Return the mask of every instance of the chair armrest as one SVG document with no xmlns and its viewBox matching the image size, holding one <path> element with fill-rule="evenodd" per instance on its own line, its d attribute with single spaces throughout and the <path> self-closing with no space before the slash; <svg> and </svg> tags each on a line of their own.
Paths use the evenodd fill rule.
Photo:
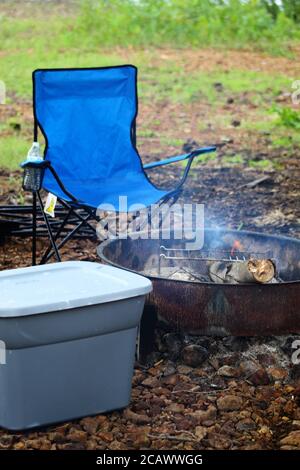
<svg viewBox="0 0 300 470">
<path fill-rule="evenodd" d="M 29 167 L 34 168 L 48 169 L 51 172 L 57 183 L 60 188 L 71 201 L 75 203 L 79 203 L 80 201 L 71 193 L 67 190 L 59 177 L 57 173 L 51 164 L 52 163 L 48 160 L 36 161 L 38 162 L 24 160 L 20 165 L 23 168 Z"/>
<path fill-rule="evenodd" d="M 144 169 L 151 169 L 156 167 L 161 166 L 167 165 L 172 163 L 188 159 L 192 157 L 194 158 L 195 157 L 199 155 L 216 151 L 216 147 L 215 146 L 211 146 L 209 147 L 201 148 L 194 150 L 190 153 L 172 157 L 156 162 L 149 163 L 144 165 L 143 166 Z"/>
</svg>

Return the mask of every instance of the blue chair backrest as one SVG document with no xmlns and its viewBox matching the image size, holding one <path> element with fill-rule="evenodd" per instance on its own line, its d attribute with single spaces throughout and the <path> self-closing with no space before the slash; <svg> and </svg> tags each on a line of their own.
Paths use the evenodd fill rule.
<svg viewBox="0 0 300 470">
<path fill-rule="evenodd" d="M 143 172 L 141 161 L 133 143 L 133 135 L 137 110 L 137 69 L 130 65 L 92 69 L 59 69 L 37 70 L 33 73 L 34 93 L 34 110 L 36 119 L 46 139 L 45 159 L 50 160 L 53 166 L 64 184 L 68 187 L 68 181 L 91 183 L 106 181 L 113 177 L 122 178 L 123 173 L 138 172 Z M 51 173 L 47 170 L 43 184 L 47 188 L 47 180 L 53 182 Z"/>
</svg>

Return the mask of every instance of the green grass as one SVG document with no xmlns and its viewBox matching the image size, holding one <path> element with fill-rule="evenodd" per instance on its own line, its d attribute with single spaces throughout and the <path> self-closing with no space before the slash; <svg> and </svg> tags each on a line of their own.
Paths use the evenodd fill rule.
<svg viewBox="0 0 300 470">
<path fill-rule="evenodd" d="M 267 10 L 260 0 L 229 0 L 225 2 L 214 2 L 210 0 L 144 0 L 137 2 L 133 0 L 90 0 L 84 2 L 80 17 L 75 28 L 81 32 L 89 32 L 87 38 L 88 44 L 95 45 L 153 45 L 158 46 L 171 44 L 180 47 L 196 47 L 211 46 L 244 48 L 248 46 L 270 51 L 274 53 L 286 53 L 289 43 L 294 40 L 299 40 L 300 34 L 295 22 L 280 11 L 276 19 Z"/>
<path fill-rule="evenodd" d="M 216 160 L 218 156 L 216 151 L 211 153 L 209 153 L 201 155 L 200 156 L 195 158 L 195 162 L 194 166 L 204 165 L 210 162 L 211 161 Z M 187 166 L 186 165 L 186 161 L 182 161 L 184 162 L 181 162 L 183 167 Z"/>
<path fill-rule="evenodd" d="M 267 159 L 264 159 L 260 160 L 250 160 L 248 161 L 248 165 L 253 168 L 258 169 L 265 170 L 270 169 L 273 167 L 273 163 L 271 160 Z"/>
<path fill-rule="evenodd" d="M 278 119 L 276 121 L 276 125 L 291 129 L 300 130 L 300 112 L 297 111 L 288 107 L 275 107 L 274 112 L 278 115 Z"/>
<path fill-rule="evenodd" d="M 9 136 L 1 137 L 0 142 L 0 157 L 1 167 L 9 169 L 17 169 L 21 161 L 25 159 L 29 148 L 31 143 L 30 140 L 25 140 L 24 138 L 12 135 L 13 136 Z"/>
<path fill-rule="evenodd" d="M 157 56 L 157 50 L 151 52 L 151 45 L 168 43 L 174 46 L 186 45 L 205 46 L 209 45 L 234 47 L 233 32 L 227 31 L 231 16 L 236 8 L 232 7 L 231 13 L 213 14 L 214 21 L 220 20 L 226 17 L 226 21 L 218 26 L 223 30 L 221 36 L 219 31 L 212 34 L 209 29 L 202 29 L 202 20 L 198 18 L 201 26 L 194 27 L 184 33 L 185 28 L 191 28 L 182 20 L 192 21 L 194 11 L 198 11 L 206 1 L 187 0 L 183 1 L 175 0 L 172 12 L 165 6 L 162 12 L 159 8 L 163 2 L 160 0 L 142 1 L 143 11 L 131 33 L 128 31 L 138 9 L 132 7 L 131 0 L 110 0 L 109 5 L 100 0 L 92 2 L 98 7 L 84 7 L 79 16 L 62 17 L 53 15 L 46 18 L 27 18 L 0 16 L 0 48 L 1 74 L 0 79 L 5 81 L 9 98 L 13 92 L 20 96 L 29 98 L 31 94 L 31 73 L 35 68 L 104 66 L 124 63 L 123 55 L 102 48 L 109 45 L 147 45 L 147 50 L 132 51 L 127 54 L 129 62 L 133 62 L 140 67 L 140 96 L 148 98 L 170 99 L 174 101 L 191 102 L 206 98 L 212 103 L 229 95 L 246 91 L 254 94 L 253 100 L 259 103 L 261 94 L 272 88 L 268 93 L 272 96 L 276 95 L 282 88 L 290 85 L 284 76 L 274 76 L 270 87 L 270 75 L 247 71 L 231 70 L 224 72 L 214 70 L 208 73 L 199 71 L 187 74 L 183 67 L 172 60 L 167 60 L 155 67 L 149 64 L 149 58 Z M 260 28 L 256 39 L 262 38 L 263 33 L 258 13 L 252 10 Z M 215 82 L 222 82 L 225 92 L 221 95 L 214 87 Z M 270 47 L 275 48 L 275 41 L 284 42 L 282 37 L 269 38 Z M 167 31 L 175 36 L 168 41 L 162 42 L 162 35 L 167 35 Z M 164 14 L 170 15 L 168 30 L 166 28 Z M 285 38 L 289 38 L 293 29 L 291 25 Z M 142 41 L 135 37 L 140 34 L 146 35 Z M 187 34 L 185 42 L 179 39 L 182 34 Z M 255 38 L 251 38 L 251 47 L 255 46 Z M 225 42 L 223 36 L 227 34 L 229 39 Z M 238 11 L 233 14 L 236 22 Z M 163 25 L 162 30 L 159 26 L 161 20 Z M 250 25 L 243 28 L 248 31 Z M 143 26 L 138 22 L 143 20 Z M 205 41 L 202 36 L 208 37 Z"/>
<path fill-rule="evenodd" d="M 228 164 L 231 166 L 240 165 L 244 164 L 245 160 L 245 159 L 242 155 L 238 154 L 234 155 L 227 155 L 223 156 L 222 161 L 223 163 Z"/>
<path fill-rule="evenodd" d="M 274 99 L 283 89 L 290 89 L 291 84 L 290 79 L 283 75 L 277 75 L 272 78 L 272 86 L 270 86 L 270 75 L 266 73 L 257 74 L 256 72 L 233 69 L 227 72 L 216 70 L 205 72 L 199 71 L 187 74 L 183 68 L 171 63 L 167 65 L 163 64 L 159 67 L 159 74 L 157 69 L 146 66 L 141 61 L 141 70 L 140 74 L 142 78 L 140 85 L 140 93 L 144 98 L 153 99 L 154 96 L 158 100 L 163 101 L 167 99 L 177 102 L 191 103 L 195 101 L 204 100 L 208 100 L 211 105 L 216 104 L 224 104 L 229 96 L 234 98 L 246 91 L 250 100 L 255 104 Z M 215 84 L 220 82 L 223 88 L 222 92 L 217 91 Z"/>
<path fill-rule="evenodd" d="M 297 111 L 288 107 L 273 106 L 271 109 L 265 108 L 266 109 L 261 109 L 255 113 L 255 119 L 247 121 L 243 123 L 243 128 L 252 131 L 261 133 L 268 132 L 271 145 L 276 148 L 281 148 L 292 149 L 296 147 L 300 147 L 300 113 Z"/>
<path fill-rule="evenodd" d="M 93 0 L 93 5 L 84 0 L 82 9 L 69 16 L 55 15 L 55 8 L 47 17 L 40 12 L 37 18 L 33 15 L 10 17 L 5 13 L 0 14 L 0 80 L 5 81 L 7 92 L 7 103 L 14 104 L 22 99 L 31 100 L 32 91 L 31 74 L 35 68 L 103 66 L 120 64 L 126 62 L 135 63 L 139 69 L 139 95 L 143 103 L 168 102 L 192 105 L 200 102 L 209 104 L 209 115 L 203 119 L 198 118 L 198 130 L 206 131 L 208 121 L 217 129 L 230 129 L 232 118 L 241 118 L 242 127 L 253 131 L 270 130 L 273 147 L 292 147 L 300 144 L 299 129 L 300 122 L 299 113 L 293 110 L 277 108 L 271 115 L 268 111 L 271 102 L 284 90 L 290 90 L 292 80 L 283 74 L 271 75 L 266 73 L 235 69 L 224 70 L 199 68 L 186 73 L 187 60 L 177 63 L 172 54 L 159 61 L 160 54 L 164 52 L 157 46 L 166 45 L 179 48 L 198 48 L 204 46 L 257 49 L 270 51 L 274 53 L 289 53 L 289 46 L 300 40 L 300 31 L 290 19 L 280 14 L 276 22 L 253 0 L 244 6 L 237 0 L 230 0 L 228 8 L 213 8 L 208 0 L 172 0 L 172 9 L 169 3 L 162 0 L 140 0 L 139 7 L 132 5 L 132 0 Z M 0 161 L 2 166 L 15 169 L 25 155 L 30 144 L 31 123 L 19 113 L 7 118 L 5 122 L 0 122 Z M 180 147 L 184 144 L 180 134 L 162 136 L 159 131 L 160 121 L 159 116 L 151 121 L 151 129 L 139 129 L 139 136 L 146 138 L 159 137 L 163 146 Z M 253 113 L 254 118 L 251 122 L 243 115 L 231 115 L 231 110 L 219 112 L 230 96 L 237 104 L 245 94 L 250 102 L 260 106 Z M 224 162 L 229 165 L 242 164 L 238 155 L 225 158 Z M 212 154 L 198 157 L 198 164 L 204 164 L 216 157 Z M 222 83 L 222 90 L 218 91 L 217 83 Z M 119 50 L 110 46 L 123 46 Z M 16 133 L 16 126 L 20 125 L 20 130 Z"/>
</svg>

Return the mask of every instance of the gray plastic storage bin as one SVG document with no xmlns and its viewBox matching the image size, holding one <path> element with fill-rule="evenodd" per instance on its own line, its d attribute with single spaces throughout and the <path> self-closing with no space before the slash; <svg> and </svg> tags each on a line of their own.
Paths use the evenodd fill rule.
<svg viewBox="0 0 300 470">
<path fill-rule="evenodd" d="M 116 268 L 95 263 L 78 261 L 60 263 L 0 272 L 0 339 L 6 345 L 6 364 L 0 364 L 0 426 L 13 430 L 29 428 L 99 413 L 128 406 L 130 398 L 137 330 L 144 306 L 145 295 L 152 290 L 151 282 L 144 277 Z M 2 363 L 5 354 L 1 351 Z"/>
</svg>

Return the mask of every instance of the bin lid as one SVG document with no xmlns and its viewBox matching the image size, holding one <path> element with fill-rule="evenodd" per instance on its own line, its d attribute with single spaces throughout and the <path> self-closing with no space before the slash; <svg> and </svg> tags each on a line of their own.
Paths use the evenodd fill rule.
<svg viewBox="0 0 300 470">
<path fill-rule="evenodd" d="M 0 272 L 0 318 L 17 317 L 73 308 L 120 300 L 146 294 L 152 290 L 152 285 L 149 279 L 128 271 L 94 262 L 76 261 L 65 262 L 8 270 Z"/>
</svg>

